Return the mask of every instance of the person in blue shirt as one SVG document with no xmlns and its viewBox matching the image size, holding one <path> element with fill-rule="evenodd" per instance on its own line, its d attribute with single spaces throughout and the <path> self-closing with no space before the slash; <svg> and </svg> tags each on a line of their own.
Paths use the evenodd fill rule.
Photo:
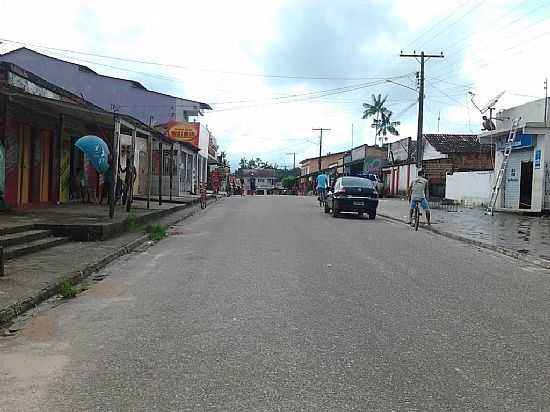
<svg viewBox="0 0 550 412">
<path fill-rule="evenodd" d="M 317 183 L 316 188 L 319 198 L 320 201 L 323 202 L 326 196 L 326 191 L 329 183 L 329 179 L 327 175 L 326 175 L 323 170 L 317 177 Z"/>
</svg>

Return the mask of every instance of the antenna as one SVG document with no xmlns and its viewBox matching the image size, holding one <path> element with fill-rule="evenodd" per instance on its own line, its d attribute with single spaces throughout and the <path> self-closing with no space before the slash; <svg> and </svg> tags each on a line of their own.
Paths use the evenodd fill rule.
<svg viewBox="0 0 550 412">
<path fill-rule="evenodd" d="M 503 95 L 504 95 L 505 91 L 502 91 L 493 98 L 488 101 L 480 110 L 481 114 L 483 114 L 489 110 L 494 109 L 494 106 Z"/>
</svg>

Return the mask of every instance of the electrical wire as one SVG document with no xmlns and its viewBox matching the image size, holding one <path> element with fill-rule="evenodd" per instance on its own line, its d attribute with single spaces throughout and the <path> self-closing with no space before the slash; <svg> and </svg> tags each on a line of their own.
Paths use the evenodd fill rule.
<svg viewBox="0 0 550 412">
<path fill-rule="evenodd" d="M 102 58 L 130 63 L 132 63 L 177 69 L 204 72 L 227 75 L 244 76 L 266 78 L 292 79 L 313 80 L 378 80 L 382 77 L 352 77 L 330 76 L 308 76 L 298 75 L 276 74 L 254 73 L 248 72 L 230 71 L 204 68 L 200 68 L 170 63 L 162 63 L 145 60 L 126 58 L 95 53 L 47 46 L 31 43 L 2 38 L 0 38 L 0 42 L 4 42 L 18 45 L 38 48 L 53 51 Z"/>
</svg>

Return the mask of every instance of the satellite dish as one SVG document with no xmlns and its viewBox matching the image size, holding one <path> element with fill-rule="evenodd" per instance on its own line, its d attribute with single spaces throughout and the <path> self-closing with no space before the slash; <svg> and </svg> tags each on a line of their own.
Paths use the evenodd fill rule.
<svg viewBox="0 0 550 412">
<path fill-rule="evenodd" d="M 490 109 L 494 108 L 494 106 L 503 95 L 505 92 L 506 91 L 502 91 L 493 98 L 486 103 L 483 107 L 479 109 L 481 113 L 482 115 Z"/>
</svg>

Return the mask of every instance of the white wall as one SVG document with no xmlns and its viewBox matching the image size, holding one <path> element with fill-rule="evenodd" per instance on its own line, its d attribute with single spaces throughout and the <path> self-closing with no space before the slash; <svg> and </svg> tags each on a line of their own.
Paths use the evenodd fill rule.
<svg viewBox="0 0 550 412">
<path fill-rule="evenodd" d="M 446 183 L 445 198 L 458 201 L 470 206 L 474 206 L 487 205 L 490 199 L 494 175 L 494 171 L 477 171 L 473 172 L 456 172 L 452 174 L 447 174 L 446 179 Z"/>
<path fill-rule="evenodd" d="M 519 106 L 499 111 L 495 117 L 498 118 L 510 118 L 503 121 L 496 120 L 496 126 L 497 130 L 506 129 L 510 129 L 513 119 L 521 117 L 520 126 L 528 122 L 544 122 L 544 99 L 539 99 Z"/>
</svg>

